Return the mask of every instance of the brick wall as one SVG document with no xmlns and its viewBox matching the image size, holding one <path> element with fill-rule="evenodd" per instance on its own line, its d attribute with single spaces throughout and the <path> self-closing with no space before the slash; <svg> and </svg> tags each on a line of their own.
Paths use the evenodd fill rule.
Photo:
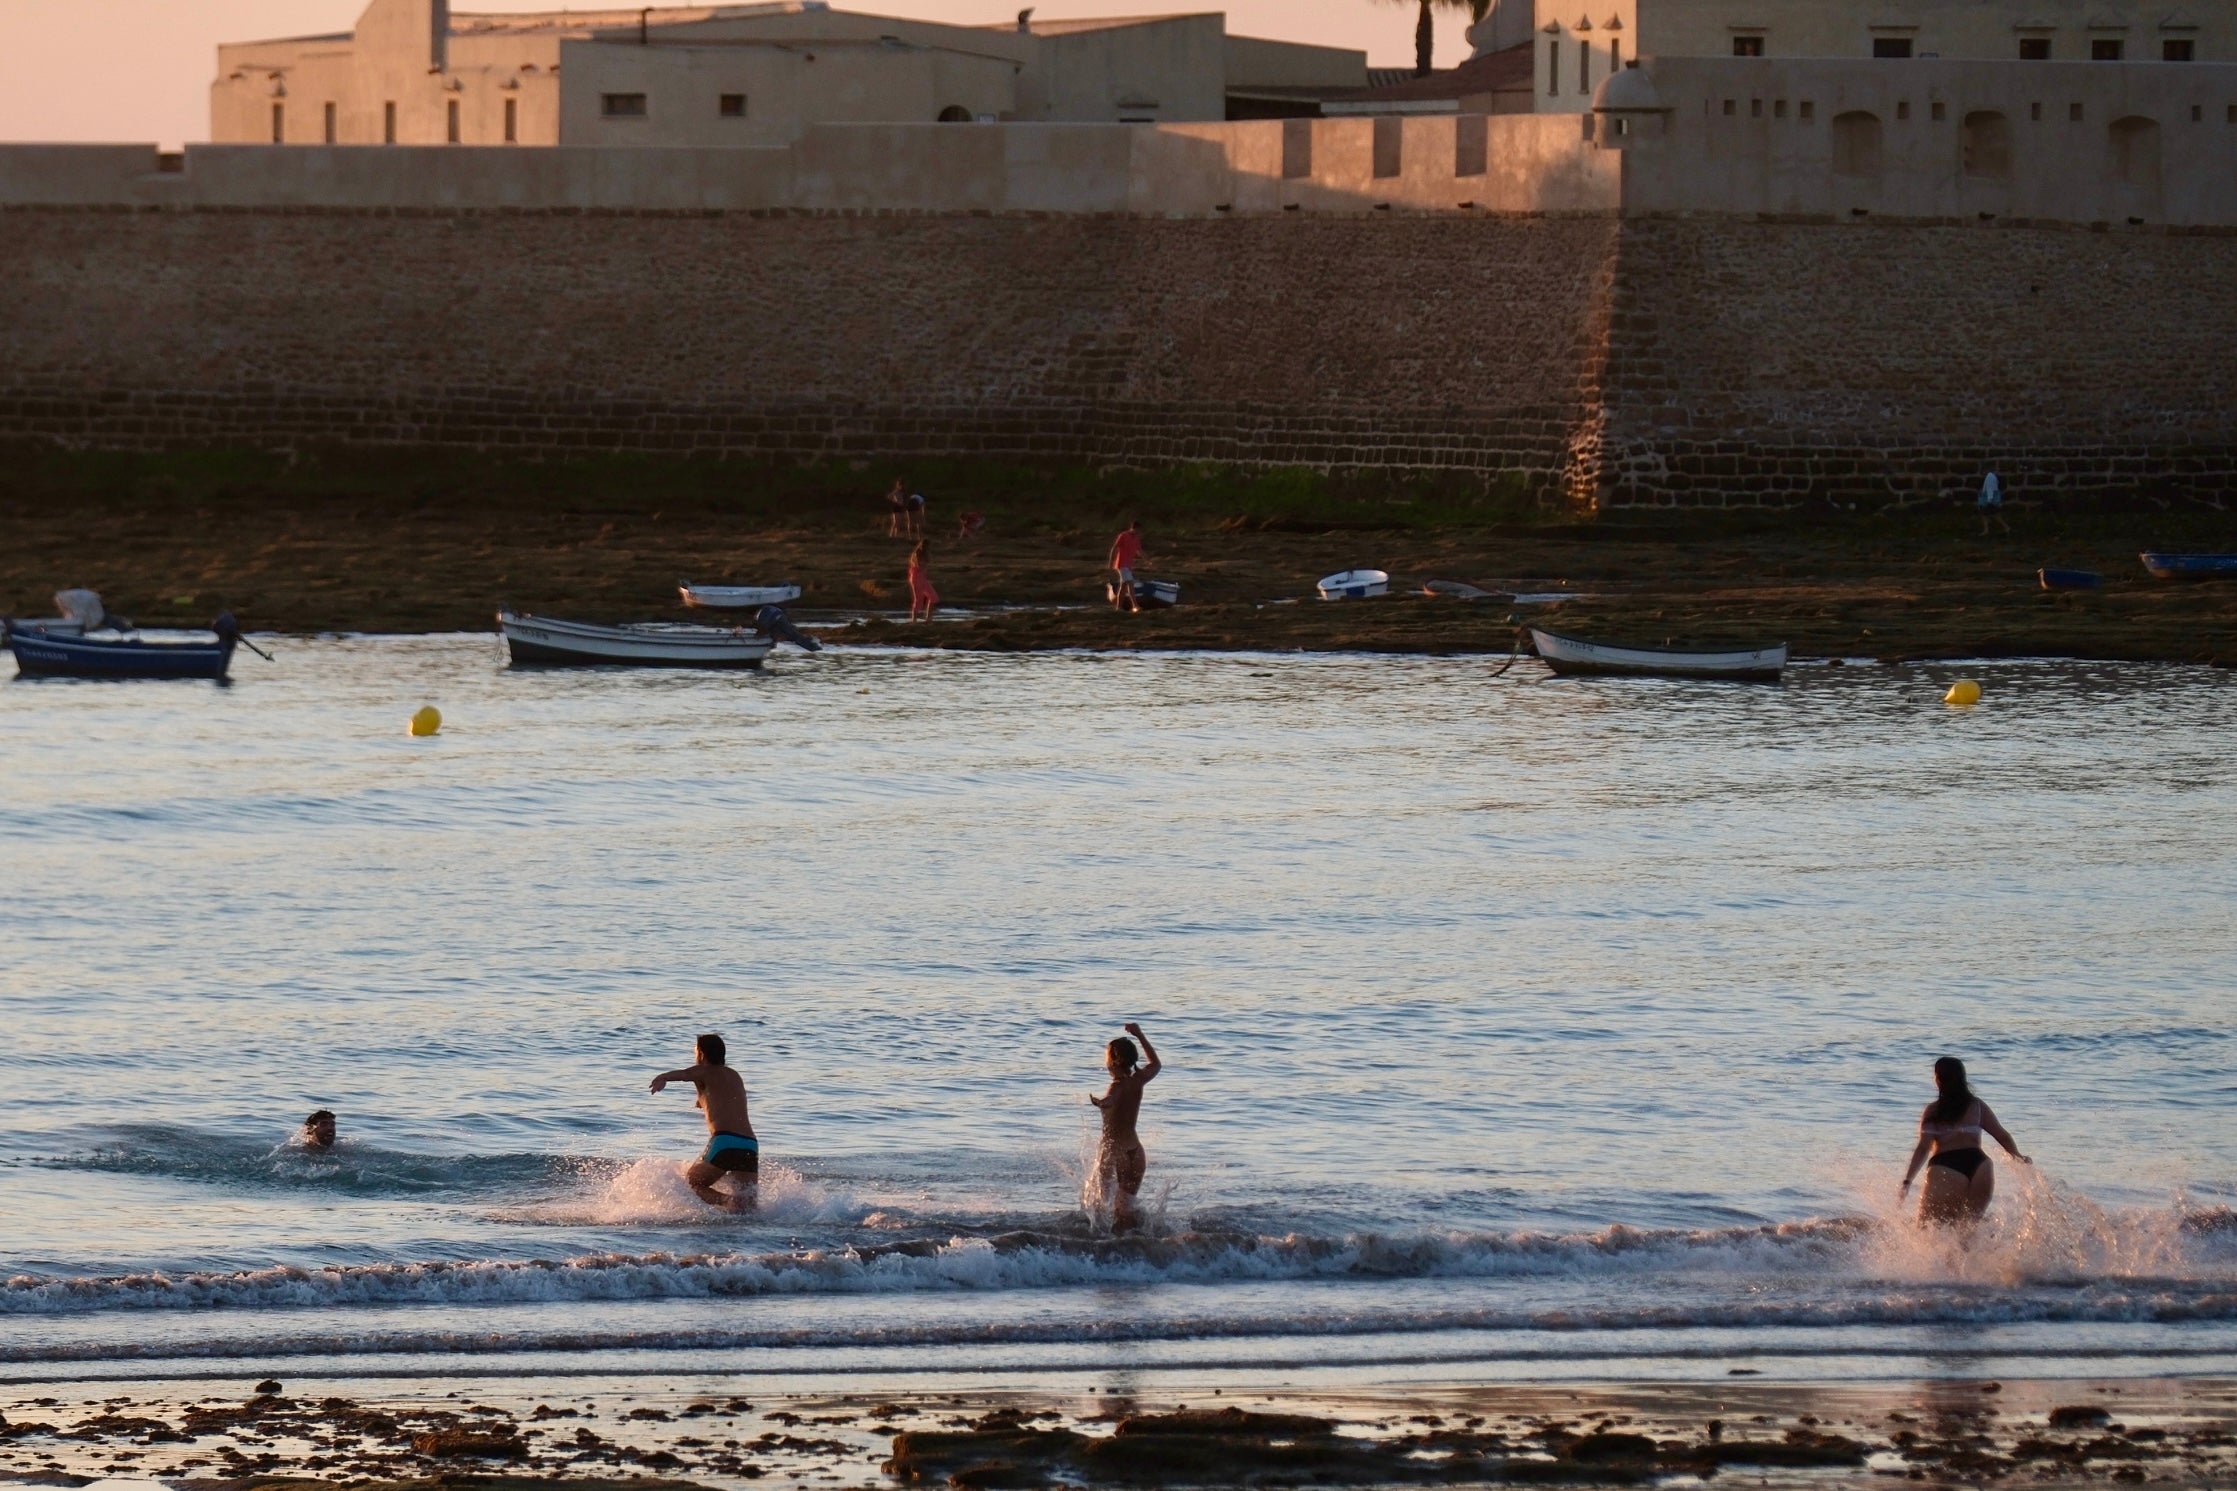
<svg viewBox="0 0 2237 1491">
<path fill-rule="evenodd" d="M 1137 464 L 1190 461 L 1518 473 L 1543 491 L 1614 503 L 1882 502 L 1972 489 L 1990 465 L 2018 492 L 2237 489 L 2237 234 L 2047 226 L 1681 218 L 1260 215 L 1234 218 L 176 210 L 22 207 L 0 214 L 0 439 L 101 447 L 439 445 L 544 453 L 645 450 L 802 459 L 945 455 Z"/>
<path fill-rule="evenodd" d="M 1867 504 L 1973 491 L 1991 468 L 2019 495 L 2160 488 L 2205 493 L 2237 492 L 2237 233 L 1935 223 L 1768 223 L 1742 219 L 1668 218 L 1625 222 L 1596 440 L 1576 483 L 1615 503 L 1786 503 L 1813 496 Z"/>
<path fill-rule="evenodd" d="M 949 454 L 1120 463 L 1190 461 L 1515 471 L 1544 487 L 1561 484 L 1599 332 L 1613 219 L 1023 217 L 463 212 L 412 216 L 346 212 L 0 209 L 0 437 L 86 446 L 427 444 L 544 452 L 628 449 L 802 458 Z"/>
</svg>

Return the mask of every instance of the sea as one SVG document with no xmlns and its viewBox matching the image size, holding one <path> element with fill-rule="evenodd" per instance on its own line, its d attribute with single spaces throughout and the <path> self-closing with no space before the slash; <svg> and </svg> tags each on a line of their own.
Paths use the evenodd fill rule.
<svg viewBox="0 0 2237 1491">
<path fill-rule="evenodd" d="M 230 684 L 12 681 L 0 697 L 0 1383 L 173 1374 L 700 1371 L 813 1380 L 1093 1380 L 1194 1370 L 1282 1383 L 2233 1373 L 2237 1356 L 2237 674 L 2201 667 L 2050 661 L 1794 667 L 1779 686 L 1550 678 L 1532 661 L 1324 654 L 995 654 L 835 647 L 741 675 L 508 668 L 494 636 L 267 638 Z M 2034 1165 L 1998 1158 L 1996 1204 L 1974 1232 L 1916 1227 L 1897 1192 L 1939 1056 L 1956 1054 Z M 748 1086 L 765 1165 L 754 1214 L 711 1211 L 680 1178 L 705 1136 L 688 1090 L 647 1090 L 706 1030 L 722 1034 Z M 1115 1231 L 1090 1185 L 1103 1044 L 1139 1021 L 1165 1063 L 1143 1106 L 1145 1225 Z M 293 1136 L 314 1107 L 339 1113 L 340 1146 L 317 1154 Z M 445 718 L 434 738 L 406 734 L 423 703 Z M 1942 702 L 1956 678 L 1981 683 L 1977 707 Z"/>
</svg>

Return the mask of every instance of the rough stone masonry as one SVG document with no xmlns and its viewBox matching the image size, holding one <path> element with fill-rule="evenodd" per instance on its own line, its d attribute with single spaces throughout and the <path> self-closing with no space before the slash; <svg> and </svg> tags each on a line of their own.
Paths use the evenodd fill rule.
<svg viewBox="0 0 2237 1491">
<path fill-rule="evenodd" d="M 1694 504 L 1903 499 L 1967 487 L 1993 462 L 2016 488 L 2229 490 L 2237 480 L 2237 234 L 1994 225 L 1380 214 L 1179 219 L 1121 216 L 7 208 L 0 228 L 0 439 L 82 447 L 424 445 L 550 455 L 623 449 L 806 460 L 934 455 L 1138 465 L 1185 462 L 1514 473 L 1539 490 L 1581 502 Z"/>
</svg>

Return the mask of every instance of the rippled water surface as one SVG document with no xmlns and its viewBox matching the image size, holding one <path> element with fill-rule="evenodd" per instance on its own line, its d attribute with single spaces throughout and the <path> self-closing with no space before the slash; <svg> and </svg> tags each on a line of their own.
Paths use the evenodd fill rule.
<svg viewBox="0 0 2237 1491">
<path fill-rule="evenodd" d="M 1986 665 L 1979 709 L 1937 702 L 1954 669 L 1807 668 L 1769 689 L 1492 675 L 1480 659 L 791 653 L 763 677 L 508 671 L 490 637 L 283 641 L 275 664 L 243 656 L 234 686 L 7 683 L 0 718 L 0 1363 L 163 1357 L 690 1350 L 728 1359 L 908 1371 L 913 1362 L 1461 1361 L 1615 1373 L 1770 1354 L 1813 1372 L 1973 1353 L 2237 1363 L 2237 850 L 2237 677 L 2200 668 Z M 1894 1186 L 1942 1053 L 1957 1052 L 2039 1168 L 2002 1167 L 1995 1219 L 1969 1250 L 1895 1224 Z M 1157 1222 L 1145 1237 L 1109 1238 L 1079 1205 L 1102 1042 L 1139 1018 L 1168 1062 L 1143 1112 Z M 759 1216 L 711 1215 L 677 1176 L 703 1136 L 688 1096 L 645 1091 L 704 1028 L 724 1032 L 750 1086 L 768 1179 Z M 286 1143 L 310 1107 L 338 1109 L 345 1143 L 328 1157 Z M 440 738 L 408 740 L 403 720 L 424 700 L 446 712 Z"/>
</svg>

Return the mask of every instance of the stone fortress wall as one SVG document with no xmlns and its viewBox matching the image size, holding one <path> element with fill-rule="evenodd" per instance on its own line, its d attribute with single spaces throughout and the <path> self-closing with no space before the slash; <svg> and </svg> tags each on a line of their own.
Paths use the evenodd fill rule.
<svg viewBox="0 0 2237 1491">
<path fill-rule="evenodd" d="M 2225 493 L 2237 478 L 2237 68 L 2198 65 L 2155 95 L 2134 79 L 2164 69 L 1918 62 L 1845 76 L 1721 58 L 1648 65 L 1596 115 L 1414 117 L 1160 126 L 821 126 L 787 151 L 207 147 L 178 160 L 124 147 L 0 147 L 0 438 L 91 446 L 433 444 L 544 454 L 633 449 L 804 459 L 946 455 L 1144 464 L 1197 461 L 1514 473 L 1546 492 L 1608 503 L 1907 500 L 1966 488 L 1992 463 L 2020 493 L 2166 487 Z M 1856 145 L 1856 114 L 1880 120 L 1876 156 Z M 1981 150 L 1988 112 L 2005 116 L 2001 155 Z M 2145 162 L 2136 119 L 2158 130 Z"/>
</svg>

